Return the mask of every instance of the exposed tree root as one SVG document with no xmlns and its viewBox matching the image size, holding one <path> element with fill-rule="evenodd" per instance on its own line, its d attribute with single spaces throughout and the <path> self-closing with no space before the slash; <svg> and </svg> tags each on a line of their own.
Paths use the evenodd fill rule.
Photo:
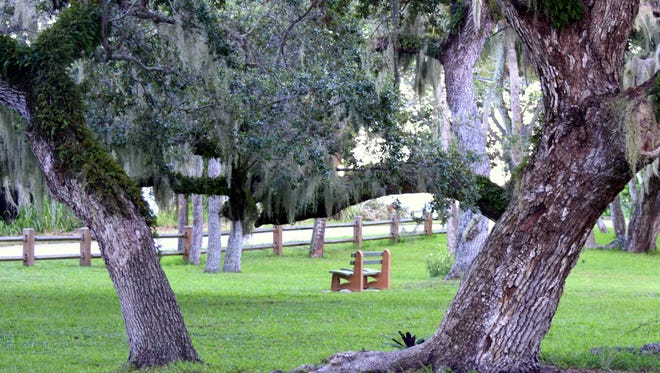
<svg viewBox="0 0 660 373">
<path fill-rule="evenodd" d="M 294 373 L 353 373 L 357 372 L 366 373 L 405 372 L 414 372 L 428 365 L 424 362 L 422 357 L 428 355 L 418 347 L 414 347 L 407 349 L 398 351 L 386 352 L 376 351 L 350 352 L 341 352 L 331 356 L 325 365 L 317 366 L 303 365 L 292 372 Z"/>
</svg>

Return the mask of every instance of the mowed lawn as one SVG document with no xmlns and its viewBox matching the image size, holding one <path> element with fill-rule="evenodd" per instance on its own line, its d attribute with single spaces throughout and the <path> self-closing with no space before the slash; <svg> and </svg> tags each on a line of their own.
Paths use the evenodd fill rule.
<svg viewBox="0 0 660 373">
<path fill-rule="evenodd" d="M 427 255 L 447 252 L 443 235 L 430 238 L 405 238 L 397 245 L 387 240 L 367 242 L 364 250 L 381 250 L 388 247 L 392 252 L 392 290 L 355 293 L 329 293 L 330 270 L 348 266 L 349 253 L 354 250 L 351 244 L 327 245 L 323 259 L 310 259 L 305 248 L 288 248 L 280 258 L 268 251 L 244 252 L 241 274 L 204 274 L 203 268 L 184 264 L 179 257 L 162 258 L 162 263 L 178 299 L 195 345 L 205 365 L 179 365 L 166 371 L 267 372 L 277 369 L 290 370 L 302 364 L 314 364 L 338 351 L 368 349 L 391 350 L 387 342 L 400 331 L 408 331 L 422 338 L 433 335 L 459 284 L 429 277 L 425 261 Z M 26 268 L 19 262 L 0 262 L 0 372 L 123 372 L 128 350 L 121 313 L 110 281 L 101 260 L 96 259 L 89 268 L 79 267 L 76 260 L 38 261 L 34 267 Z M 541 356 L 544 364 L 568 367 L 660 372 L 660 356 L 634 354 L 613 347 L 639 347 L 643 344 L 660 341 L 660 254 L 638 255 L 608 251 L 586 250 L 569 278 L 559 309 L 542 347 Z M 593 347 L 609 347 L 596 354 L 589 353 Z M 608 237 L 598 237 L 604 243 Z"/>
</svg>

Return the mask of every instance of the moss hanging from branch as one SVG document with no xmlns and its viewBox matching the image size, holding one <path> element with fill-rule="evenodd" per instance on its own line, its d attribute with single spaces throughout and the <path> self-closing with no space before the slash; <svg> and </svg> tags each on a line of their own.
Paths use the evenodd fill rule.
<svg viewBox="0 0 660 373">
<path fill-rule="evenodd" d="M 200 194 L 212 196 L 215 195 L 229 195 L 229 190 L 227 179 L 224 177 L 212 177 L 204 176 L 194 177 L 186 176 L 180 173 L 172 173 L 169 178 L 171 187 L 176 193 L 183 194 Z"/>
</svg>

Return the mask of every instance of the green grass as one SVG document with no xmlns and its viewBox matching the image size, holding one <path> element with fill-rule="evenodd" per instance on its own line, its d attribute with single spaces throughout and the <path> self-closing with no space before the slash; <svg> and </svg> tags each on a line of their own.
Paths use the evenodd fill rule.
<svg viewBox="0 0 660 373">
<path fill-rule="evenodd" d="M 204 274 L 201 268 L 183 264 L 180 258 L 164 257 L 162 263 L 178 299 L 197 350 L 207 365 L 180 364 L 166 371 L 267 372 L 276 369 L 289 370 L 305 363 L 316 363 L 338 351 L 368 349 L 391 350 L 386 342 L 400 330 L 425 338 L 432 336 L 459 284 L 429 277 L 425 260 L 428 253 L 444 253 L 444 236 L 432 238 L 407 238 L 398 246 L 386 241 L 367 242 L 367 249 L 391 248 L 393 257 L 391 290 L 356 293 L 329 293 L 330 277 L 328 270 L 346 266 L 351 244 L 327 246 L 323 259 L 308 259 L 305 249 L 286 249 L 283 257 L 275 257 L 268 251 L 244 252 L 241 274 Z M 38 261 L 34 267 L 23 267 L 20 262 L 0 263 L 0 350 L 0 371 L 41 372 L 120 372 L 129 352 L 121 315 L 112 286 L 100 260 L 94 260 L 92 267 L 82 268 L 73 260 Z M 660 371 L 660 358 L 608 351 L 597 356 L 588 352 L 593 347 L 636 346 L 660 340 L 660 255 L 635 255 L 617 252 L 586 251 L 569 279 L 557 315 L 542 347 L 543 362 L 566 367 Z"/>
</svg>

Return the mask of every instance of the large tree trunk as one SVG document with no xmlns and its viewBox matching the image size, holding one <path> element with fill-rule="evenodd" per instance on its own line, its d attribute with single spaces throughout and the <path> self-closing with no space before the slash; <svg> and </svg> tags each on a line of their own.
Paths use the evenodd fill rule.
<svg viewBox="0 0 660 373">
<path fill-rule="evenodd" d="M 660 230 L 660 177 L 654 175 L 647 180 L 648 185 L 645 186 L 640 194 L 628 227 L 628 233 L 624 249 L 625 251 L 636 252 L 646 252 L 657 249 L 656 244 L 656 239 Z"/>
<path fill-rule="evenodd" d="M 98 242 L 105 264 L 117 293 L 127 332 L 129 345 L 129 363 L 137 367 L 163 365 L 180 360 L 198 360 L 175 297 L 165 275 L 160 266 L 151 232 L 145 221 L 144 217 L 135 211 L 126 216 L 108 212 L 103 200 L 96 195 L 88 195 L 82 183 L 63 176 L 67 173 L 58 168 L 52 161 L 56 156 L 51 145 L 42 137 L 32 132 L 27 132 L 29 142 L 40 164 L 50 190 L 56 198 L 66 204 L 89 226 Z"/>
<path fill-rule="evenodd" d="M 486 152 L 486 145 L 487 127 L 482 126 L 476 104 L 476 98 L 474 94 L 473 69 L 479 57 L 486 38 L 494 23 L 487 12 L 483 12 L 480 22 L 481 29 L 477 31 L 471 17 L 466 17 L 458 33 L 449 44 L 442 56 L 441 61 L 445 70 L 445 81 L 448 105 L 452 114 L 451 127 L 453 139 L 464 154 L 471 153 L 478 158 L 472 165 L 472 171 L 476 174 L 488 177 L 490 171 L 489 162 Z M 461 278 L 466 273 L 472 261 L 481 249 L 488 235 L 488 220 L 481 215 L 470 210 L 461 210 L 458 217 L 455 256 L 456 260 L 446 278 Z"/>
<path fill-rule="evenodd" d="M 447 366 L 460 370 L 476 369 L 483 372 L 502 371 L 533 371 L 539 368 L 538 355 L 540 344 L 549 327 L 562 293 L 565 279 L 576 262 L 588 234 L 607 205 L 624 187 L 631 175 L 626 157 L 626 146 L 622 136 L 612 136 L 612 129 L 624 130 L 625 122 L 612 113 L 617 102 L 630 99 L 627 93 L 620 93 L 620 68 L 631 24 L 639 5 L 638 1 L 585 1 L 585 13 L 582 20 L 559 33 L 551 29 L 548 21 L 540 21 L 534 9 L 528 8 L 520 1 L 499 1 L 507 18 L 528 48 L 543 88 L 545 113 L 545 127 L 536 152 L 530 159 L 522 175 L 518 190 L 505 213 L 497 223 L 485 248 L 472 265 L 477 269 L 469 272 L 435 336 L 424 349 L 431 352 L 434 366 Z M 609 12 L 616 4 L 617 12 Z M 633 103 L 628 109 L 635 111 Z M 574 62 L 577 55 L 581 62 Z M 443 346 L 450 347 L 441 352 Z"/>
<path fill-rule="evenodd" d="M 232 220 L 227 247 L 224 260 L 223 271 L 237 273 L 241 272 L 241 259 L 243 244 L 243 224 L 241 220 Z"/>
<path fill-rule="evenodd" d="M 195 194 L 192 196 L 193 216 L 193 224 L 192 239 L 191 250 L 189 258 L 189 263 L 196 265 L 200 265 L 203 236 L 203 225 L 204 221 L 203 216 L 203 197 L 199 194 Z"/>
<path fill-rule="evenodd" d="M 539 348 L 557 308 L 566 278 L 577 261 L 586 237 L 609 202 L 620 192 L 631 177 L 624 136 L 612 136 L 612 131 L 624 131 L 625 125 L 635 125 L 624 119 L 632 113 L 641 113 L 640 106 L 649 105 L 645 92 L 651 85 L 627 92 L 620 92 L 620 70 L 630 28 L 639 5 L 638 0 L 584 0 L 584 14 L 581 20 L 559 32 L 551 28 L 550 22 L 523 1 L 498 0 L 506 17 L 530 51 L 530 58 L 538 73 L 544 94 L 545 126 L 537 149 L 523 170 L 517 191 L 503 216 L 498 220 L 485 247 L 472 264 L 473 268 L 464 279 L 436 334 L 421 345 L 392 353 L 372 352 L 339 354 L 317 371 L 348 372 L 400 371 L 425 365 L 438 372 L 447 367 L 460 372 L 475 370 L 482 372 L 534 372 L 539 370 Z M 651 154 L 660 144 L 647 141 L 660 134 L 660 129 L 649 110 L 639 123 L 642 132 L 651 135 L 635 143 L 643 145 L 642 154 Z M 621 116 L 615 109 L 631 111 Z"/>
<path fill-rule="evenodd" d="M 208 246 L 206 262 L 204 272 L 215 273 L 220 272 L 221 254 L 222 247 L 221 238 L 222 227 L 221 222 L 222 200 L 221 196 L 211 195 L 208 199 Z M 208 172 L 209 177 L 215 177 L 220 175 L 220 163 L 215 159 L 209 159 Z"/>
<path fill-rule="evenodd" d="M 0 64 L 13 73 L 2 78 L 10 82 L 17 82 L 7 93 L 15 93 L 13 97 L 1 97 L 0 101 L 17 110 L 29 123 L 26 129 L 26 137 L 39 163 L 47 184 L 53 196 L 71 208 L 74 212 L 93 232 L 98 242 L 108 272 L 117 293 L 127 332 L 129 345 L 129 364 L 138 367 L 161 365 L 181 360 L 194 361 L 199 360 L 188 333 L 174 294 L 160 266 L 150 228 L 145 218 L 149 209 L 141 197 L 139 187 L 133 183 L 90 131 L 85 122 L 80 92 L 68 76 L 67 67 L 87 49 L 86 54 L 100 43 L 101 27 L 100 9 L 75 2 L 62 12 L 55 23 L 34 42 L 29 49 L 15 47 L 15 40 L 5 35 L 0 35 Z M 30 66 L 15 65 L 5 57 L 14 55 L 33 62 Z M 12 84 L 0 84 L 0 88 Z"/>
</svg>

